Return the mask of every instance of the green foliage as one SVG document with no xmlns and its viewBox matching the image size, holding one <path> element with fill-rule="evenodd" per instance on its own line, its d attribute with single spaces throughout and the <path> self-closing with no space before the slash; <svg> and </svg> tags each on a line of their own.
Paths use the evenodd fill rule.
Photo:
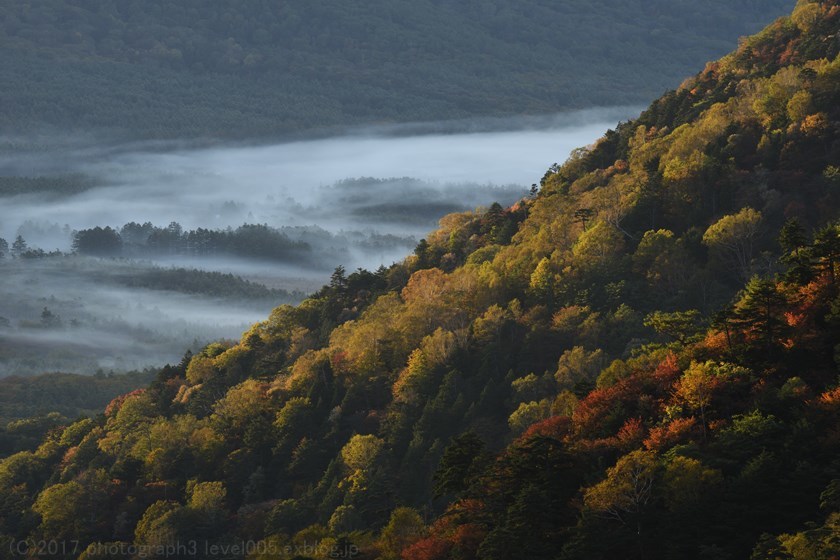
<svg viewBox="0 0 840 560">
<path fill-rule="evenodd" d="M 508 423 L 511 429 L 514 434 L 520 434 L 531 425 L 551 416 L 551 401 L 548 399 L 544 399 L 538 402 L 534 401 L 521 403 L 517 409 L 509 416 Z"/>
<path fill-rule="evenodd" d="M 68 540 L 86 540 L 101 531 L 103 525 L 107 525 L 106 507 L 111 482 L 104 470 L 87 471 L 75 480 L 65 483 L 56 484 L 45 489 L 39 496 L 31 508 L 42 517 L 39 530 L 45 539 Z"/>
<path fill-rule="evenodd" d="M 333 513 L 330 518 L 328 526 L 331 533 L 336 535 L 341 534 L 348 533 L 364 528 L 361 517 L 356 510 L 354 506 L 350 505 L 349 506 L 341 505 Z"/>
<path fill-rule="evenodd" d="M 663 474 L 663 483 L 665 487 L 665 500 L 668 508 L 675 511 L 696 508 L 702 502 L 704 495 L 715 490 L 716 486 L 720 485 L 723 480 L 722 473 L 717 470 L 706 467 L 698 460 L 692 458 L 677 455 L 670 459 Z"/>
<path fill-rule="evenodd" d="M 146 385 L 154 378 L 155 372 L 151 370 L 124 374 L 112 374 L 82 375 L 54 373 L 28 377 L 11 376 L 0 379 L 0 409 L 4 414 L 1 420 L 5 423 L 12 421 L 55 412 L 64 417 L 72 418 L 82 415 L 94 415 L 102 411 L 107 404 L 116 396 Z"/>
<path fill-rule="evenodd" d="M 383 529 L 380 536 L 381 547 L 383 553 L 381 558 L 389 560 L 398 560 L 401 556 L 401 551 L 420 539 L 425 534 L 425 525 L 418 512 L 405 506 L 394 510 L 387 525 Z"/>
<path fill-rule="evenodd" d="M 786 305 L 786 300 L 776 284 L 770 280 L 753 277 L 746 286 L 742 297 L 736 304 L 734 310 L 734 321 L 747 334 L 746 343 L 749 348 L 763 351 L 770 355 L 778 350 L 778 346 L 790 328 L 783 315 Z"/>
<path fill-rule="evenodd" d="M 779 241 L 783 251 L 782 260 L 787 266 L 787 270 L 786 274 L 789 279 L 801 282 L 809 279 L 810 268 L 808 263 L 809 257 L 807 249 L 808 239 L 800 221 L 794 218 L 785 222 L 780 232 Z"/>
<path fill-rule="evenodd" d="M 204 482 L 202 483 L 193 483 L 191 489 L 188 486 L 189 492 L 189 507 L 195 510 L 205 512 L 220 511 L 224 509 L 226 495 L 227 493 L 222 482 Z"/>
<path fill-rule="evenodd" d="M 647 316 L 644 323 L 645 325 L 654 329 L 657 333 L 666 335 L 682 344 L 698 333 L 699 328 L 698 321 L 700 317 L 700 312 L 696 310 L 690 310 L 678 312 L 668 313 L 657 311 Z"/>
<path fill-rule="evenodd" d="M 475 433 L 467 433 L 454 438 L 445 450 L 435 473 L 434 478 L 434 492 L 436 496 L 451 495 L 458 495 L 469 489 L 486 466 L 489 457 L 485 450 L 485 444 Z"/>
<path fill-rule="evenodd" d="M 604 351 L 600 349 L 588 352 L 581 346 L 575 346 L 562 354 L 559 358 L 555 375 L 559 387 L 566 389 L 572 389 L 583 394 L 594 386 L 595 381 L 600 373 L 606 366 L 606 357 Z"/>
<path fill-rule="evenodd" d="M 182 510 L 181 506 L 171 501 L 160 500 L 151 504 L 145 511 L 135 527 L 134 540 L 137 544 L 147 546 L 165 546 L 175 542 L 176 533 L 174 528 L 170 524 Z"/>
</svg>

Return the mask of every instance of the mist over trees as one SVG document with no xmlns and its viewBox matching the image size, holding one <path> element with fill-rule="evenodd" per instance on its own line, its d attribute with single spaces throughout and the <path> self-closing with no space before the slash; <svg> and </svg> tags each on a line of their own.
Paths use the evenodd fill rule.
<svg viewBox="0 0 840 560">
<path fill-rule="evenodd" d="M 108 226 L 104 228 L 97 226 L 95 228 L 79 231 L 74 234 L 72 245 L 73 250 L 83 254 L 99 256 L 118 256 L 122 251 L 123 243 L 122 238 L 119 233 Z"/>
<path fill-rule="evenodd" d="M 199 348 L 211 340 L 237 335 L 252 322 L 280 303 L 295 303 L 304 298 L 304 292 L 290 286 L 304 286 L 298 281 L 279 282 L 290 288 L 269 287 L 256 279 L 246 279 L 233 273 L 182 267 L 158 266 L 150 262 L 111 257 L 101 258 L 30 249 L 19 257 L 0 259 L 0 271 L 4 280 L 0 288 L 0 377 L 11 375 L 23 376 L 58 371 L 91 374 L 101 368 L 123 372 L 172 361 L 189 348 Z M 283 275 L 277 272 L 272 280 L 277 283 Z"/>
</svg>

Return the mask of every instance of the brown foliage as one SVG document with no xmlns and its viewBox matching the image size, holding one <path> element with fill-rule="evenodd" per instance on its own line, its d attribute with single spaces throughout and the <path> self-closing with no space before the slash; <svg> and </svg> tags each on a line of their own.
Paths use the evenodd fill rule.
<svg viewBox="0 0 840 560">
<path fill-rule="evenodd" d="M 401 556 L 403 560 L 443 560 L 449 557 L 448 554 L 452 547 L 452 543 L 434 536 L 421 539 L 402 551 Z"/>
<path fill-rule="evenodd" d="M 687 418 L 676 418 L 664 425 L 651 428 L 648 437 L 644 442 L 645 448 L 652 450 L 663 450 L 672 447 L 677 444 L 685 442 L 698 435 L 697 424 L 697 420 L 693 417 Z"/>
<path fill-rule="evenodd" d="M 538 436 L 543 436 L 561 440 L 565 438 L 570 434 L 571 428 L 571 422 L 570 418 L 561 416 L 554 416 L 531 425 L 518 439 L 523 441 Z"/>
</svg>

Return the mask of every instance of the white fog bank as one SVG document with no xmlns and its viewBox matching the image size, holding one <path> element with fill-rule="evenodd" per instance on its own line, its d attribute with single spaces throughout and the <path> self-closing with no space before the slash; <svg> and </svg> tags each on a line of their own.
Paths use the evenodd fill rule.
<svg viewBox="0 0 840 560">
<path fill-rule="evenodd" d="M 495 201 L 508 202 L 527 191 L 553 162 L 562 162 L 574 148 L 590 144 L 619 121 L 638 114 L 634 108 L 616 108 L 586 111 L 548 118 L 551 128 L 405 136 L 360 131 L 340 137 L 257 146 L 221 147 L 191 150 L 167 150 L 158 145 L 146 150 L 112 146 L 65 151 L 62 157 L 13 154 L 0 157 L 0 174 L 41 175 L 48 171 L 81 172 L 94 178 L 100 186 L 72 196 L 45 200 L 41 197 L 21 196 L 3 200 L 0 209 L 0 236 L 11 238 L 24 222 L 65 225 L 72 229 L 150 221 L 160 226 L 176 220 L 186 229 L 237 226 L 245 222 L 266 223 L 272 227 L 317 225 L 333 233 L 343 230 L 370 230 L 420 235 L 434 228 L 440 215 L 434 214 L 435 206 L 467 209 Z M 388 203 L 432 205 L 408 224 L 364 214 L 364 208 Z M 385 185 L 341 181 L 361 178 L 394 179 Z M 58 158 L 63 169 L 54 169 Z"/>
<path fill-rule="evenodd" d="M 147 222 L 162 227 L 177 221 L 184 230 L 237 228 L 243 224 L 263 224 L 280 229 L 291 240 L 306 244 L 311 255 L 298 261 L 266 263 L 228 257 L 156 259 L 154 264 L 230 272 L 274 288 L 307 292 L 326 282 L 335 266 L 376 268 L 402 259 L 445 213 L 485 207 L 496 201 L 508 206 L 525 195 L 552 163 L 564 161 L 573 149 L 590 144 L 619 122 L 638 115 L 638 108 L 618 107 L 547 117 L 543 120 L 503 121 L 504 129 L 491 130 L 493 122 L 459 123 L 460 132 L 428 132 L 447 128 L 434 124 L 358 130 L 337 137 L 270 144 L 186 148 L 174 144 L 129 146 L 62 141 L 59 147 L 0 152 L 0 178 L 81 176 L 91 183 L 66 191 L 48 186 L 32 193 L 0 191 L 0 235 L 10 243 L 20 233 L 33 248 L 70 251 L 73 230 Z M 20 258 L 12 269 L 8 254 L 0 270 L 0 320 L 0 367 L 6 352 L 15 359 L 0 368 L 0 374 L 31 373 L 13 351 L 19 345 L 55 344 L 62 336 L 78 367 L 63 369 L 60 351 L 53 369 L 79 370 L 122 363 L 136 366 L 175 361 L 196 338 L 238 337 L 245 325 L 268 314 L 273 302 L 260 302 L 263 307 L 109 285 L 95 266 L 84 272 L 67 265 L 25 265 Z M 48 330 L 36 328 L 44 306 L 64 316 L 63 328 Z"/>
</svg>

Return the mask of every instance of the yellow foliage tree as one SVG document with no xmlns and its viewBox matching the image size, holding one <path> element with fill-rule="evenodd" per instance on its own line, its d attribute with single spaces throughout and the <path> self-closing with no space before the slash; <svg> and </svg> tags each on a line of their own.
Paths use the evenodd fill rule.
<svg viewBox="0 0 840 560">
<path fill-rule="evenodd" d="M 372 435 L 357 435 L 352 437 L 340 452 L 342 460 L 349 472 L 345 480 L 344 486 L 348 486 L 351 493 L 363 492 L 367 487 L 369 476 L 383 449 L 384 441 Z"/>
<path fill-rule="evenodd" d="M 736 214 L 725 216 L 707 229 L 703 237 L 703 242 L 719 255 L 724 261 L 729 263 L 732 269 L 738 273 L 741 279 L 748 280 L 751 276 L 752 262 L 755 242 L 759 234 L 762 217 L 761 213 L 747 206 Z"/>
</svg>

